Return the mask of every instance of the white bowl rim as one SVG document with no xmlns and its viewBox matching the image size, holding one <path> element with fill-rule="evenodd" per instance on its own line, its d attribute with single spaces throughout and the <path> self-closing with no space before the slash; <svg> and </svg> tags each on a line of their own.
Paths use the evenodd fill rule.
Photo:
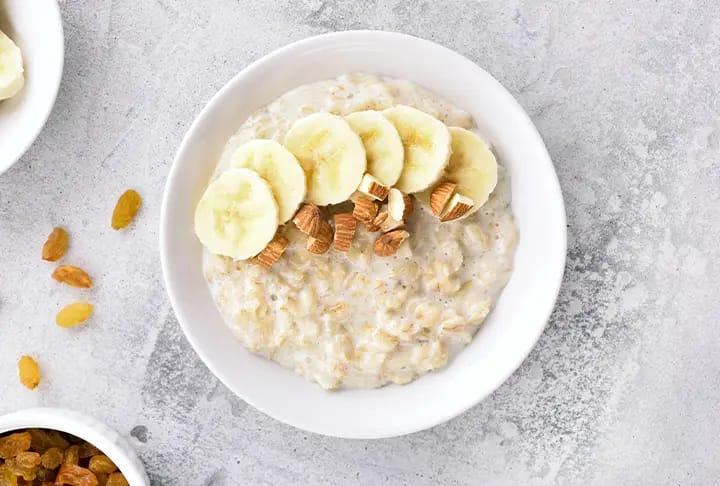
<svg viewBox="0 0 720 486">
<path fill-rule="evenodd" d="M 373 30 L 349 30 L 322 34 L 299 40 L 273 51 L 250 64 L 234 76 L 213 96 L 196 117 L 183 138 L 169 172 L 162 200 L 159 237 L 161 264 L 164 280 L 170 301 L 184 334 L 197 354 L 214 375 L 226 386 L 243 400 L 272 418 L 309 432 L 336 437 L 356 439 L 371 439 L 397 437 L 427 429 L 443 423 L 461 414 L 476 405 L 496 390 L 518 369 L 542 335 L 554 308 L 563 281 L 567 248 L 566 214 L 560 184 L 549 154 L 540 134 L 532 121 L 520 104 L 493 76 L 472 61 L 453 50 L 431 41 L 402 33 Z M 230 385 L 230 376 L 217 365 L 210 353 L 202 349 L 194 340 L 183 316 L 182 306 L 174 293 L 174 286 L 169 277 L 170 262 L 167 249 L 170 222 L 168 216 L 170 201 L 170 189 L 180 175 L 179 163 L 191 142 L 191 135 L 232 87 L 251 72 L 259 70 L 277 58 L 288 54 L 337 41 L 366 40 L 369 37 L 384 37 L 387 41 L 402 40 L 415 42 L 419 45 L 443 50 L 445 55 L 460 59 L 497 88 L 499 93 L 523 116 L 525 121 L 542 147 L 542 158 L 552 176 L 559 203 L 554 217 L 561 224 L 557 234 L 559 241 L 558 254 L 562 254 L 562 260 L 558 261 L 559 271 L 556 278 L 547 285 L 554 297 L 546 303 L 545 310 L 541 313 L 543 325 L 536 328 L 527 341 L 528 345 L 520 352 L 514 365 L 496 374 L 486 393 L 481 393 L 471 399 L 455 405 L 433 419 L 411 425 L 397 426 L 381 433 L 348 433 L 324 428 L 305 422 L 301 423 L 295 418 L 259 405 L 253 399 Z"/>
<path fill-rule="evenodd" d="M 65 48 L 64 33 L 60 8 L 57 0 L 50 0 L 48 7 L 52 8 L 52 12 L 48 12 L 53 15 L 59 28 L 61 41 L 57 47 L 59 51 L 57 55 L 59 59 L 59 68 L 56 73 L 56 77 L 51 81 L 54 87 L 52 95 L 37 125 L 33 131 L 32 135 L 28 136 L 26 141 L 22 144 L 16 147 L 16 153 L 7 160 L 7 164 L 0 167 L 0 175 L 1 175 L 15 165 L 33 144 L 44 128 L 55 105 L 62 80 L 64 65 Z"/>
<path fill-rule="evenodd" d="M 142 463 L 135 452 L 125 439 L 112 429 L 91 416 L 67 409 L 46 407 L 37 407 L 17 411 L 0 416 L 0 434 L 24 429 L 33 428 L 56 430 L 74 435 L 92 444 L 111 459 L 126 478 L 131 486 L 144 486 L 150 484 Z M 108 436 L 110 434 L 117 435 L 114 439 Z"/>
</svg>

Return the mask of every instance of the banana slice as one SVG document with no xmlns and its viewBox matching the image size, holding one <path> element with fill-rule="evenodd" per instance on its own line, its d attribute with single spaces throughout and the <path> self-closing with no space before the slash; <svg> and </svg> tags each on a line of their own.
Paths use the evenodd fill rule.
<svg viewBox="0 0 720 486">
<path fill-rule="evenodd" d="M 456 184 L 456 192 L 470 198 L 473 202 L 472 208 L 466 215 L 472 214 L 487 202 L 489 196 L 495 188 L 497 181 L 497 161 L 487 143 L 476 134 L 466 129 L 458 127 L 449 127 L 452 139 L 452 154 L 443 179 Z"/>
<path fill-rule="evenodd" d="M 242 145 L 231 155 L 230 167 L 252 169 L 268 182 L 272 189 L 279 208 L 279 223 L 282 224 L 291 219 L 306 196 L 306 182 L 305 173 L 294 155 L 279 143 L 273 140 L 258 140 L 250 141 Z"/>
<path fill-rule="evenodd" d="M 195 231 L 202 244 L 213 253 L 230 257 L 236 260 L 243 260 L 254 256 L 261 252 L 273 238 L 278 226 L 278 207 L 269 184 L 255 172 L 249 169 L 228 169 L 208 186 L 196 208 L 195 215 Z"/>
<path fill-rule="evenodd" d="M 403 169 L 404 153 L 402 141 L 394 125 L 380 112 L 373 110 L 368 110 L 348 114 L 345 119 L 360 137 L 364 145 L 367 157 L 367 172 L 385 185 L 391 187 L 397 182 Z"/>
<path fill-rule="evenodd" d="M 411 107 L 403 105 L 398 105 L 391 108 L 384 110 L 383 114 L 394 124 L 402 140 L 404 148 L 404 166 L 399 179 L 394 186 L 406 194 L 416 193 L 425 190 L 439 179 L 448 163 L 450 155 L 450 135 L 446 126 L 440 121 L 430 115 Z"/>
<path fill-rule="evenodd" d="M 296 121 L 286 135 L 285 146 L 297 158 L 305 173 L 307 182 L 307 192 L 306 201 L 321 206 L 346 201 L 359 185 L 366 168 L 366 153 L 360 138 L 343 118 L 327 113 L 315 113 Z"/>
<path fill-rule="evenodd" d="M 24 84 L 24 76 L 23 61 L 20 49 L 14 42 L 0 30 L 0 100 L 11 98 L 21 90 Z"/>
</svg>

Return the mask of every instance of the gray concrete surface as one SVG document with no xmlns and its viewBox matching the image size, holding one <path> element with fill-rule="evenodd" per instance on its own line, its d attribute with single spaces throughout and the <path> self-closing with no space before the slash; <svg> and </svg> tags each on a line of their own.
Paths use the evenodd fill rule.
<svg viewBox="0 0 720 486">
<path fill-rule="evenodd" d="M 301 484 L 716 485 L 720 476 L 720 267 L 720 4 L 716 1 L 663 0 L 471 1 L 239 0 L 61 1 L 66 38 L 66 67 L 58 102 L 43 133 L 20 162 L 0 178 L 0 413 L 35 405 L 70 407 L 94 414 L 129 438 L 141 455 L 155 485 Z M 569 220 L 569 254 L 566 277 L 555 313 L 540 342 L 518 372 L 491 397 L 467 413 L 431 430 L 392 440 L 350 441 L 310 435 L 272 420 L 235 397 L 208 372 L 182 336 L 163 289 L 157 247 L 160 198 L 173 155 L 190 122 L 215 91 L 251 61 L 291 41 L 323 32 L 355 28 L 397 30 L 437 41 L 473 59 L 500 80 L 527 109 L 546 141 L 564 190 Z M 57 306 L 81 294 L 50 282 L 50 265 L 39 260 L 40 245 L 55 224 L 67 226 L 73 238 L 69 260 L 89 268 L 98 284 L 89 294 L 98 311 L 90 326 L 77 333 L 58 330 L 52 322 Z M 133 230 L 118 235 L 107 227 L 116 196 L 128 186 L 140 189 L 146 204 Z M 15 364 L 20 353 L 37 354 L 46 377 L 38 392 L 25 391 L 17 383 Z"/>
</svg>

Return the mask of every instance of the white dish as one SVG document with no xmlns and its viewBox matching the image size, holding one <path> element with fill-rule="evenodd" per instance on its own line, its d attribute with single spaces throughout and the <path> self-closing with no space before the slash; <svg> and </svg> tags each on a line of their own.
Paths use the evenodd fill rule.
<svg viewBox="0 0 720 486">
<path fill-rule="evenodd" d="M 241 72 L 215 95 L 191 126 L 178 151 L 167 182 L 162 208 L 160 243 L 164 278 L 174 310 L 189 341 L 213 373 L 241 398 L 272 417 L 299 428 L 326 435 L 353 438 L 379 438 L 405 434 L 428 428 L 458 415 L 490 394 L 514 372 L 530 351 L 543 330 L 555 303 L 564 270 L 566 246 L 565 212 L 560 188 L 549 156 L 535 127 L 514 98 L 484 70 L 460 55 L 431 42 L 400 34 L 370 31 L 354 31 L 322 35 L 294 43 L 264 57 Z M 513 275 L 490 316 L 464 351 L 442 371 L 433 373 L 404 386 L 390 386 L 379 389 L 327 392 L 282 367 L 249 353 L 238 343 L 216 309 L 202 274 L 202 248 L 193 231 L 193 212 L 228 138 L 253 111 L 296 86 L 350 72 L 376 73 L 413 81 L 469 112 L 510 173 L 514 213 L 520 233 Z"/>
<path fill-rule="evenodd" d="M 0 171 L 0 175 L 16 162 L 30 146 L 39 134 L 45 124 L 55 102 L 62 76 L 64 56 L 64 42 L 62 22 L 58 5 L 55 0 L 5 0 L 0 3 L 0 30 L 4 31 L 22 50 L 25 73 L 25 84 L 21 91 L 12 98 L 0 102 Z"/>
<path fill-rule="evenodd" d="M 74 435 L 94 445 L 112 460 L 128 481 L 130 486 L 146 486 L 150 484 L 142 463 L 126 440 L 115 431 L 93 418 L 70 410 L 54 408 L 31 408 L 0 416 L 0 434 L 16 430 L 30 428 L 52 429 Z"/>
</svg>

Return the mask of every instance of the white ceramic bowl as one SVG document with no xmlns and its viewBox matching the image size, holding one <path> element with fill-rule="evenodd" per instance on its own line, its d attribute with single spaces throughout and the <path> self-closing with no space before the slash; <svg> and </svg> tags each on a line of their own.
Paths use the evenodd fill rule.
<svg viewBox="0 0 720 486">
<path fill-rule="evenodd" d="M 566 247 L 565 213 L 561 192 L 549 155 L 532 122 L 511 95 L 483 69 L 456 53 L 431 42 L 395 33 L 367 31 L 352 31 L 318 36 L 297 42 L 272 53 L 241 71 L 214 96 L 191 126 L 178 151 L 167 182 L 162 209 L 160 242 L 163 273 L 172 304 L 187 338 L 213 373 L 241 398 L 272 417 L 305 430 L 328 435 L 352 438 L 376 438 L 400 435 L 427 428 L 454 417 L 489 395 L 513 373 L 530 351 L 543 330 L 554 305 L 563 275 Z M 513 274 L 495 308 L 470 345 L 444 369 L 422 377 L 405 386 L 388 386 L 380 389 L 327 392 L 289 370 L 246 351 L 222 321 L 203 278 L 201 267 L 202 248 L 193 232 L 193 212 L 227 140 L 252 112 L 296 86 L 350 72 L 370 72 L 411 80 L 470 112 L 510 173 L 514 211 L 520 235 Z"/>
<path fill-rule="evenodd" d="M 24 61 L 25 75 L 25 86 L 15 97 L 0 102 L 0 175 L 14 164 L 25 152 L 36 138 L 45 124 L 55 102 L 62 75 L 64 55 L 64 46 L 62 22 L 58 5 L 55 0 L 1 0 L 0 5 L 0 27 L 21 49 Z"/>
<path fill-rule="evenodd" d="M 20 429 L 33 428 L 51 429 L 72 434 L 94 445 L 112 460 L 128 481 L 130 486 L 146 486 L 150 484 L 142 463 L 128 443 L 116 432 L 94 418 L 70 410 L 54 408 L 32 408 L 11 413 L 0 417 L 0 434 Z"/>
</svg>

